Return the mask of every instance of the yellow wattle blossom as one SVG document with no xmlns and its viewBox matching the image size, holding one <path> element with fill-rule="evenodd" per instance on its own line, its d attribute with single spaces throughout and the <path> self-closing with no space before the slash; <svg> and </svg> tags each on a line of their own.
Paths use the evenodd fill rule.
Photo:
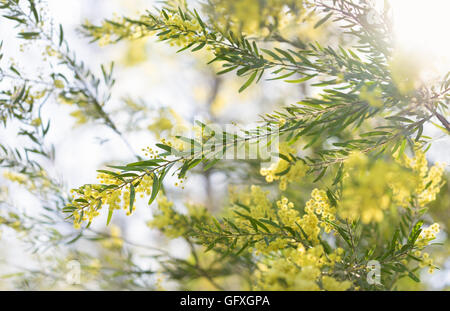
<svg viewBox="0 0 450 311">
<path fill-rule="evenodd" d="M 321 42 L 326 38 L 329 33 L 325 24 L 323 27 L 313 27 L 321 18 L 319 14 L 300 9 L 298 13 L 301 14 L 294 14 L 294 12 L 289 12 L 292 13 L 287 15 L 285 11 L 281 11 L 278 16 L 279 20 L 279 31 L 281 35 L 285 38 L 298 38 L 305 42 Z"/>
<path fill-rule="evenodd" d="M 31 125 L 38 127 L 39 126 L 43 123 L 42 122 L 41 118 L 36 118 L 32 120 Z"/>
<path fill-rule="evenodd" d="M 171 137 L 177 135 L 182 135 L 181 131 L 182 129 L 187 130 L 186 121 L 174 110 L 170 108 L 163 108 L 158 110 L 158 116 L 147 128 L 154 133 L 158 140 L 164 131 L 169 131 L 169 134 Z"/>
<path fill-rule="evenodd" d="M 419 262 L 419 267 L 422 268 L 428 267 L 428 271 L 429 273 L 433 273 L 435 268 L 433 263 L 434 263 L 433 259 L 428 256 L 430 256 L 429 254 L 425 252 L 423 253 L 419 250 L 418 250 L 414 252 L 414 256 L 421 260 L 420 264 Z"/>
<path fill-rule="evenodd" d="M 322 274 L 322 271 L 332 269 L 336 262 L 340 261 L 343 250 L 338 248 L 335 252 L 326 255 L 322 246 L 319 245 L 306 249 L 300 242 L 297 248 L 289 248 L 284 251 L 281 257 L 270 257 L 266 259 L 258 265 L 259 269 L 254 273 L 257 280 L 257 288 L 263 290 L 305 290 L 309 291 L 328 290 L 348 290 L 353 284 L 349 280 L 339 281 L 333 277 Z"/>
<path fill-rule="evenodd" d="M 84 24 L 84 28 L 89 31 L 90 35 L 98 40 L 100 46 L 104 46 L 113 42 L 115 38 L 139 39 L 153 32 L 148 29 L 146 25 L 152 25 L 160 27 L 159 29 L 164 29 L 165 33 L 158 37 L 162 40 L 169 40 L 171 45 L 184 46 L 194 42 L 204 42 L 206 38 L 203 33 L 202 28 L 197 19 L 193 18 L 189 18 L 183 19 L 178 12 L 173 13 L 165 10 L 166 15 L 161 12 L 160 18 L 157 22 L 147 15 L 142 15 L 137 19 L 143 24 L 131 23 L 124 18 L 116 16 L 112 19 L 112 23 L 107 21 L 103 21 L 101 26 L 95 27 L 88 20 Z"/>
<path fill-rule="evenodd" d="M 323 276 L 322 280 L 322 284 L 324 289 L 330 291 L 345 291 L 349 289 L 352 285 L 353 284 L 349 281 L 343 281 L 341 282 L 336 280 L 335 278 L 327 276 Z"/>
<path fill-rule="evenodd" d="M 248 215 L 255 218 L 265 218 L 274 219 L 276 216 L 275 211 L 273 210 L 271 201 L 268 199 L 269 191 L 265 191 L 259 186 L 252 185 L 249 190 L 247 187 L 244 191 L 237 191 L 237 189 L 233 187 L 229 187 L 229 196 L 231 204 L 241 204 L 247 206 L 250 211 L 241 210 L 242 214 Z M 267 245 L 264 240 L 257 242 L 254 247 L 257 253 L 266 253 L 280 249 L 286 246 L 287 242 L 285 239 L 275 239 Z M 232 217 L 237 226 L 240 227 L 244 226 L 248 222 L 244 219 L 235 217 L 235 215 L 229 210 L 230 215 L 226 214 L 224 215 Z M 270 225 L 268 230 L 274 230 Z"/>
<path fill-rule="evenodd" d="M 168 38 L 172 45 L 185 46 L 193 42 L 205 41 L 206 39 L 202 33 L 202 28 L 199 23 L 196 19 L 188 20 L 183 20 L 179 14 L 168 14 L 169 19 L 165 20 L 165 24 L 170 27 L 171 27 L 171 31 L 164 35 L 159 37 L 163 40 Z M 177 36 L 181 30 L 186 34 L 182 36 Z M 175 35 L 175 38 L 170 38 Z"/>
<path fill-rule="evenodd" d="M 327 221 L 335 221 L 336 216 L 336 208 L 331 205 L 328 198 L 327 194 L 324 190 L 314 189 L 311 194 L 312 198 L 307 202 L 305 208 L 305 212 L 310 215 L 314 212 L 319 216 L 321 221 L 319 226 L 323 227 L 326 233 L 330 233 L 333 228 Z"/>
<path fill-rule="evenodd" d="M 434 223 L 434 224 L 422 230 L 416 242 L 416 246 L 420 248 L 422 248 L 429 244 L 429 242 L 435 239 L 437 234 L 440 230 L 440 227 L 438 223 Z"/>
<path fill-rule="evenodd" d="M 177 212 L 173 208 L 173 202 L 169 201 L 166 196 L 159 196 L 157 199 L 157 204 L 158 212 L 153 215 L 153 219 L 147 222 L 147 225 L 152 228 L 156 228 L 164 232 L 165 235 L 170 238 L 176 238 L 184 234 L 187 228 L 183 227 L 184 222 L 183 215 Z"/>
<path fill-rule="evenodd" d="M 109 237 L 101 241 L 102 246 L 108 249 L 119 249 L 123 247 L 123 241 L 120 227 L 111 224 Z"/>
<path fill-rule="evenodd" d="M 319 244 L 319 236 L 322 227 L 326 233 L 330 233 L 333 228 L 327 221 L 335 221 L 336 208 L 331 206 L 325 191 L 317 189 L 314 189 L 311 194 L 311 199 L 306 204 L 304 211 L 304 215 L 300 217 L 299 211 L 295 209 L 294 203 L 290 202 L 287 198 L 284 197 L 280 200 L 276 202 L 278 218 L 283 225 L 291 228 L 294 230 L 299 230 L 299 226 L 306 235 L 308 240 L 314 245 Z M 278 241 L 278 245 L 281 250 L 285 245 L 282 241 Z"/>
<path fill-rule="evenodd" d="M 13 172 L 14 171 L 5 170 L 3 173 L 3 177 L 13 182 L 19 183 L 20 184 L 25 185 L 29 180 L 28 176 L 24 174 Z"/>
<path fill-rule="evenodd" d="M 94 275 L 99 273 L 99 272 L 102 267 L 100 260 L 96 258 L 95 258 L 91 260 L 87 266 L 87 269 L 88 267 L 90 273 L 94 274 Z"/>
<path fill-rule="evenodd" d="M 252 217 L 260 218 L 265 217 L 273 218 L 275 215 L 274 210 L 273 212 L 271 201 L 268 199 L 269 191 L 265 191 L 259 186 L 252 185 L 250 188 L 250 192 L 246 192 L 241 194 L 240 202 L 241 201 L 250 208 L 250 213 Z"/>
<path fill-rule="evenodd" d="M 146 61 L 148 57 L 147 56 L 147 52 L 146 47 L 147 39 L 145 38 L 139 38 L 141 39 L 134 40 L 127 43 L 128 44 L 126 52 L 124 56 L 123 55 L 122 63 L 126 66 L 134 66 L 142 63 Z"/>
<path fill-rule="evenodd" d="M 416 177 L 414 181 L 414 190 L 410 191 L 396 184 L 393 184 L 394 196 L 396 203 L 404 207 L 408 207 L 410 198 L 413 194 L 417 198 L 418 204 L 422 207 L 435 200 L 443 185 L 442 178 L 444 171 L 445 164 L 437 163 L 429 169 L 428 162 L 424 151 L 417 146 L 414 157 L 409 157 L 403 153 L 401 157 L 396 154 L 394 156 L 397 162 L 406 167 L 411 169 Z"/>
<path fill-rule="evenodd" d="M 423 207 L 434 199 L 442 186 L 443 165 L 436 165 L 429 169 L 424 152 L 418 149 L 414 158 L 410 158 L 406 156 L 399 157 L 394 155 L 397 163 L 392 163 L 381 161 L 371 162 L 366 155 L 356 152 L 350 155 L 345 164 L 342 195 L 339 206 L 339 214 L 342 218 L 352 220 L 360 218 L 363 223 L 380 222 L 384 219 L 386 210 L 392 206 L 409 207 L 415 198 L 419 206 Z"/>
<path fill-rule="evenodd" d="M 88 118 L 85 113 L 81 110 L 76 110 L 70 113 L 70 115 L 76 119 L 76 125 L 80 125 L 85 124 L 88 120 Z"/>
<path fill-rule="evenodd" d="M 314 189 L 311 194 L 312 198 L 308 201 L 304 210 L 304 215 L 300 217 L 300 212 L 295 207 L 294 203 L 283 197 L 277 202 L 275 210 L 268 197 L 269 191 L 263 191 L 260 187 L 252 185 L 249 191 L 236 191 L 234 187 L 229 190 L 231 202 L 239 206 L 245 205 L 246 209 L 239 209 L 239 213 L 257 219 L 268 219 L 283 227 L 287 226 L 298 232 L 300 226 L 307 236 L 307 239 L 314 245 L 319 244 L 319 236 L 322 227 L 327 234 L 333 229 L 327 221 L 335 221 L 336 209 L 331 206 L 325 191 L 317 189 Z M 256 254 L 265 254 L 284 249 L 289 245 L 298 243 L 291 238 L 280 236 L 275 236 L 268 241 L 263 232 L 254 231 L 252 234 L 258 241 L 254 244 L 253 248 Z M 248 229 L 249 223 L 245 217 L 238 217 L 230 211 L 230 214 L 225 214 L 239 227 Z M 279 230 L 274 225 L 267 224 L 265 231 L 276 235 Z"/>
<path fill-rule="evenodd" d="M 280 158 L 277 162 L 273 163 L 267 168 L 260 168 L 260 174 L 265 177 L 266 182 L 270 183 L 276 180 L 279 180 L 279 186 L 280 190 L 286 190 L 288 183 L 296 182 L 301 180 L 301 178 L 305 176 L 308 169 L 307 165 L 301 161 L 297 161 L 293 164 L 289 162 L 282 158 Z M 280 154 L 282 154 L 290 158 L 290 153 L 295 154 L 296 150 L 288 145 L 287 143 L 281 143 L 279 149 Z M 288 168 L 289 170 L 287 173 L 280 176 L 279 174 L 287 170 Z"/>
<path fill-rule="evenodd" d="M 314 189 L 311 194 L 312 198 L 307 202 L 304 209 L 305 213 L 300 219 L 298 216 L 298 212 L 293 209 L 294 205 L 291 203 L 285 203 L 287 202 L 285 198 L 278 202 L 277 203 L 280 209 L 279 214 L 281 220 L 293 228 L 296 228 L 295 223 L 302 228 L 308 239 L 314 244 L 319 243 L 320 228 L 322 227 L 326 233 L 330 233 L 333 227 L 325 221 L 334 221 L 335 217 L 336 209 L 330 205 L 325 191 L 316 189 Z"/>
<path fill-rule="evenodd" d="M 361 88 L 359 97 L 363 100 L 367 102 L 370 106 L 375 107 L 382 107 L 383 105 L 382 91 L 379 87 L 375 87 L 375 88 L 371 90 L 366 86 L 365 86 Z"/>
<path fill-rule="evenodd" d="M 130 188 L 124 186 L 124 181 L 110 174 L 103 173 L 99 173 L 97 177 L 101 183 L 95 185 L 89 184 L 72 190 L 72 201 L 70 206 L 73 210 L 72 214 L 75 228 L 80 228 L 82 222 L 87 221 L 91 222 L 93 218 L 98 216 L 103 206 L 109 206 L 109 212 L 123 208 L 128 216 L 137 208 L 134 203 L 132 210 L 129 209 L 130 195 Z M 153 183 L 152 177 L 147 173 L 139 177 L 140 183 L 135 186 L 135 202 L 137 194 L 150 195 Z M 105 186 L 110 187 L 105 189 Z"/>
<path fill-rule="evenodd" d="M 343 219 L 353 220 L 360 217 L 363 223 L 380 222 L 384 217 L 383 211 L 387 209 L 390 205 L 390 200 L 386 193 L 389 193 L 390 188 L 386 180 L 386 174 L 392 169 L 387 164 L 380 162 L 375 162 L 372 167 L 367 156 L 361 153 L 353 153 L 346 162 L 346 172 L 344 176 L 343 184 L 342 196 L 339 207 L 339 214 Z"/>
<path fill-rule="evenodd" d="M 101 27 L 94 27 L 87 19 L 83 24 L 89 31 L 91 36 L 98 39 L 98 44 L 102 47 L 113 42 L 112 37 L 122 37 L 132 39 L 138 39 L 142 37 L 151 33 L 144 25 L 138 25 L 129 23 L 126 19 L 121 17 L 115 16 L 112 20 L 113 24 L 103 20 Z M 143 22 L 151 22 L 144 15 L 139 19 Z M 120 23 L 121 27 L 117 27 L 114 25 L 119 25 Z"/>
<path fill-rule="evenodd" d="M 62 89 L 66 86 L 64 86 L 64 82 L 61 80 L 54 80 L 54 86 L 57 88 Z"/>
<path fill-rule="evenodd" d="M 36 189 L 36 185 L 35 182 L 26 175 L 21 173 L 17 173 L 9 170 L 4 170 L 3 173 L 3 177 L 8 180 L 12 182 L 17 183 L 25 187 L 29 190 L 31 190 L 31 191 Z"/>
</svg>

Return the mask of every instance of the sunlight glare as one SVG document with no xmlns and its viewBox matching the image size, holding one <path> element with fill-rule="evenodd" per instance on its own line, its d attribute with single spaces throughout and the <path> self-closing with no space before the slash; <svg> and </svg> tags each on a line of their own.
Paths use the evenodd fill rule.
<svg viewBox="0 0 450 311">
<path fill-rule="evenodd" d="M 418 55 L 437 74 L 444 74 L 450 70 L 450 43 L 448 31 L 450 30 L 450 0 L 390 0 L 390 4 L 393 10 L 394 30 L 397 44 L 401 49 L 405 49 Z"/>
</svg>

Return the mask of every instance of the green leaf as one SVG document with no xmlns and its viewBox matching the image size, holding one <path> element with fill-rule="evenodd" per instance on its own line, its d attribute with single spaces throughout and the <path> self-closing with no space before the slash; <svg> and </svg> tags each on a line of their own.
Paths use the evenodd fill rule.
<svg viewBox="0 0 450 311">
<path fill-rule="evenodd" d="M 206 41 L 201 43 L 199 45 L 190 51 L 194 52 L 197 51 L 201 49 L 206 45 Z"/>
<path fill-rule="evenodd" d="M 204 30 L 205 26 L 205 25 L 200 16 L 196 10 L 195 8 L 194 11 L 194 12 L 198 21 L 200 25 Z"/>
<path fill-rule="evenodd" d="M 209 161 L 203 168 L 204 171 L 207 171 L 208 170 L 220 161 L 220 159 L 216 159 Z"/>
<path fill-rule="evenodd" d="M 120 175 L 114 172 L 106 170 L 97 170 L 97 172 L 113 176 L 113 177 L 123 180 Z"/>
<path fill-rule="evenodd" d="M 339 168 L 334 181 L 332 185 L 334 186 L 335 185 L 340 182 L 340 181 L 342 178 L 343 173 L 343 169 L 344 165 L 341 163 L 339 166 Z"/>
<path fill-rule="evenodd" d="M 107 226 L 108 226 L 111 220 L 113 213 L 113 209 L 110 208 L 108 212 L 107 222 Z"/>
<path fill-rule="evenodd" d="M 216 218 L 214 217 L 212 217 L 212 219 L 214 223 L 214 224 L 217 228 L 219 231 L 220 232 L 224 231 L 223 230 L 220 224 Z"/>
<path fill-rule="evenodd" d="M 280 226 L 276 223 L 269 219 L 259 219 L 259 221 L 263 222 L 277 228 L 280 228 Z"/>
<path fill-rule="evenodd" d="M 420 283 L 420 279 L 412 272 L 409 271 L 408 274 L 409 277 L 416 282 Z"/>
<path fill-rule="evenodd" d="M 418 130 L 415 140 L 417 143 L 422 135 L 423 131 L 423 125 L 421 125 L 418 127 Z"/>
<path fill-rule="evenodd" d="M 41 34 L 38 32 L 20 32 L 18 35 L 23 38 L 26 39 L 31 39 L 39 36 Z"/>
<path fill-rule="evenodd" d="M 175 52 L 178 53 L 179 53 L 187 49 L 188 49 L 193 46 L 196 42 L 195 41 L 191 43 L 180 49 Z"/>
<path fill-rule="evenodd" d="M 295 61 L 293 57 L 287 52 L 281 49 L 275 47 L 275 51 L 276 50 L 281 54 L 287 58 L 291 63 L 295 63 Z"/>
<path fill-rule="evenodd" d="M 373 132 L 369 132 L 361 134 L 360 133 L 360 137 L 364 137 L 379 136 L 383 136 L 390 135 L 391 133 L 384 131 L 371 131 Z"/>
<path fill-rule="evenodd" d="M 172 152 L 173 149 L 170 146 L 159 143 L 157 143 L 156 146 L 168 152 Z"/>
<path fill-rule="evenodd" d="M 34 3 L 34 0 L 29 0 L 30 6 L 30 8 L 32 12 L 35 19 L 36 23 L 39 23 L 39 16 Z"/>
<path fill-rule="evenodd" d="M 79 239 L 82 237 L 82 232 L 80 232 L 76 237 L 71 240 L 67 242 L 66 241 L 66 245 L 69 245 L 74 243 Z"/>
<path fill-rule="evenodd" d="M 228 68 L 218 72 L 217 75 L 221 75 L 234 70 L 239 67 L 237 64 L 236 66 L 232 66 Z"/>
<path fill-rule="evenodd" d="M 159 159 L 155 159 L 153 160 L 148 160 L 136 162 L 131 163 L 127 164 L 127 167 L 131 167 L 140 166 L 146 167 L 148 166 L 150 167 L 159 165 L 157 164 L 165 160 Z"/>
<path fill-rule="evenodd" d="M 314 183 L 320 180 L 324 175 L 328 167 L 326 166 L 322 168 L 321 172 L 313 182 Z"/>
<path fill-rule="evenodd" d="M 235 255 L 236 256 L 240 255 L 248 246 L 249 245 L 249 241 L 247 241 L 243 246 Z"/>
<path fill-rule="evenodd" d="M 292 71 L 288 73 L 274 78 L 267 79 L 267 81 L 277 80 L 284 79 L 290 76 L 291 76 L 296 73 L 296 71 Z"/>
<path fill-rule="evenodd" d="M 135 187 L 134 187 L 132 182 L 130 182 L 130 195 L 129 208 L 129 212 L 132 213 L 133 209 L 134 202 L 135 196 Z"/>
<path fill-rule="evenodd" d="M 320 20 L 314 25 L 314 28 L 317 28 L 327 21 L 333 14 L 333 12 L 331 12 L 328 14 Z"/>
<path fill-rule="evenodd" d="M 258 70 L 254 71 L 247 81 L 243 84 L 239 90 L 239 94 L 240 93 L 246 89 L 248 87 L 249 87 L 255 78 L 257 74 Z"/>
<path fill-rule="evenodd" d="M 317 74 L 313 74 L 313 75 L 306 76 L 302 78 L 294 80 L 285 80 L 285 82 L 290 83 L 302 83 L 311 79 L 315 77 L 316 75 L 317 77 Z"/>
<path fill-rule="evenodd" d="M 149 200 L 148 205 L 152 205 L 151 204 L 155 199 L 159 191 L 160 187 L 160 183 L 157 175 L 155 174 L 153 174 L 153 183 L 151 196 Z"/>
<path fill-rule="evenodd" d="M 282 59 L 277 55 L 273 52 L 269 50 L 265 49 L 262 49 L 260 50 L 267 54 L 271 56 L 273 58 L 282 62 Z"/>
</svg>

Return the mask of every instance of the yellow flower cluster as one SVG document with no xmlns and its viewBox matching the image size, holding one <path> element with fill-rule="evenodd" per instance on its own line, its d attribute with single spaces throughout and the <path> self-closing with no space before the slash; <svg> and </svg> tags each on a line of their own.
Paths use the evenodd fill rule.
<svg viewBox="0 0 450 311">
<path fill-rule="evenodd" d="M 280 158 L 277 162 L 273 163 L 267 168 L 260 168 L 260 174 L 265 177 L 266 182 L 270 183 L 275 180 L 279 180 L 279 189 L 283 191 L 286 190 L 288 183 L 296 182 L 301 180 L 301 178 L 305 176 L 308 169 L 307 165 L 301 161 L 297 161 L 293 164 L 289 162 L 282 158 Z M 280 144 L 280 145 L 280 154 L 286 155 L 288 158 L 290 153 L 295 153 L 295 149 L 284 143 Z M 279 174 L 287 170 L 288 168 L 289 170 L 288 172 L 280 176 Z"/>
<path fill-rule="evenodd" d="M 435 239 L 437 234 L 440 230 L 440 227 L 438 223 L 435 223 L 430 226 L 422 230 L 416 242 L 416 246 L 420 248 L 424 247 L 431 241 Z"/>
<path fill-rule="evenodd" d="M 250 210 L 249 215 L 255 218 L 274 218 L 275 214 L 272 208 L 271 201 L 268 199 L 269 191 L 265 191 L 259 186 L 252 185 L 250 188 L 250 191 L 238 191 L 234 188 L 230 187 L 229 192 L 230 201 L 233 203 L 240 203 L 248 206 Z"/>
<path fill-rule="evenodd" d="M 319 239 L 320 227 L 322 227 L 326 233 L 331 233 L 332 227 L 326 220 L 331 221 L 335 220 L 336 209 L 331 206 L 325 191 L 317 189 L 314 189 L 311 194 L 312 198 L 307 202 L 304 209 L 305 213 L 302 217 L 299 217 L 299 212 L 294 207 L 293 203 L 289 202 L 287 198 L 283 198 L 276 203 L 278 208 L 278 216 L 283 224 L 296 230 L 297 225 L 301 227 L 308 239 L 314 244 L 319 243 Z"/>
<path fill-rule="evenodd" d="M 276 204 L 278 208 L 278 215 L 280 220 L 283 225 L 288 226 L 292 228 L 297 228 L 296 224 L 300 221 L 299 213 L 294 207 L 294 203 L 290 202 L 287 198 L 284 197 L 283 196 L 281 200 L 276 202 Z"/>
<path fill-rule="evenodd" d="M 17 173 L 9 170 L 5 170 L 3 173 L 3 177 L 6 179 L 24 186 L 29 190 L 31 191 L 36 189 L 36 185 L 33 180 L 32 180 L 26 175 L 21 173 Z"/>
<path fill-rule="evenodd" d="M 167 34 L 160 36 L 162 40 L 166 39 L 170 40 L 171 45 L 184 46 L 189 44 L 193 42 L 204 42 L 206 39 L 202 32 L 202 28 L 197 19 L 185 20 L 178 14 L 167 14 L 168 18 L 167 20 L 161 12 L 161 19 L 170 30 Z"/>
<path fill-rule="evenodd" d="M 395 155 L 396 160 L 405 167 L 412 169 L 416 176 L 414 194 L 417 197 L 418 203 L 422 207 L 435 200 L 437 195 L 443 185 L 442 178 L 444 171 L 444 164 L 436 164 L 430 168 L 428 168 L 428 162 L 424 151 L 417 147 L 415 150 L 415 156 L 411 158 L 404 154 L 400 157 Z M 409 204 L 409 198 L 412 194 L 407 191 L 403 188 L 394 185 L 393 189 L 395 194 L 394 199 L 400 206 L 407 207 Z"/>
<path fill-rule="evenodd" d="M 342 218 L 352 220 L 360 218 L 363 223 L 380 222 L 384 219 L 384 211 L 388 209 L 393 203 L 397 203 L 400 198 L 406 202 L 409 202 L 415 180 L 414 174 L 406 170 L 396 163 L 390 163 L 382 161 L 370 162 L 367 156 L 359 152 L 351 154 L 345 163 L 342 196 L 340 203 L 339 214 Z"/>
<path fill-rule="evenodd" d="M 360 93 L 359 97 L 363 100 L 367 102 L 370 106 L 377 107 L 381 107 L 383 106 L 383 102 L 382 91 L 379 87 L 374 88 L 373 90 L 369 90 L 367 86 L 363 86 L 360 91 Z"/>
<path fill-rule="evenodd" d="M 173 202 L 169 201 L 166 196 L 159 196 L 157 200 L 158 213 L 155 213 L 153 219 L 147 222 L 147 225 L 152 228 L 156 228 L 164 232 L 165 235 L 170 238 L 176 238 L 184 234 L 187 229 L 183 225 L 184 221 L 184 217 L 173 209 Z"/>
<path fill-rule="evenodd" d="M 139 64 L 144 63 L 148 58 L 147 50 L 146 48 L 147 38 L 143 38 L 139 39 L 127 42 L 127 49 L 122 58 L 122 63 L 126 66 L 135 66 Z"/>
<path fill-rule="evenodd" d="M 80 125 L 85 124 L 88 120 L 88 118 L 86 114 L 81 110 L 76 110 L 72 112 L 71 111 L 70 116 L 71 116 L 76 119 L 76 125 Z"/>
<path fill-rule="evenodd" d="M 46 95 L 49 90 L 47 89 L 40 89 L 42 90 L 32 91 L 30 89 L 30 91 L 26 93 L 24 99 L 22 100 L 30 105 L 31 105 L 37 100 L 42 98 Z M 19 96 L 20 89 L 18 89 L 15 94 L 11 97 L 13 98 L 17 98 L 18 94 Z"/>
<path fill-rule="evenodd" d="M 94 275 L 97 275 L 100 271 L 102 267 L 101 261 L 97 258 L 93 258 L 86 266 L 86 268 L 90 271 L 88 272 Z"/>
<path fill-rule="evenodd" d="M 63 81 L 58 79 L 56 80 L 54 80 L 54 86 L 59 89 L 63 89 L 65 86 Z"/>
<path fill-rule="evenodd" d="M 283 31 L 283 38 L 287 35 L 298 37 L 301 35 L 301 39 L 304 43 L 307 36 L 309 40 L 309 33 L 305 36 L 304 25 L 314 25 L 315 22 L 309 23 L 305 23 L 306 14 L 299 14 L 306 11 L 301 9 L 297 10 L 293 10 L 287 9 L 294 7 L 299 8 L 303 6 L 302 1 L 292 0 L 277 0 L 255 1 L 227 0 L 211 0 L 214 8 L 214 21 L 221 27 L 230 29 L 234 32 L 241 32 L 254 35 L 260 37 L 264 37 L 269 35 L 271 31 Z M 286 28 L 293 29 L 302 27 L 302 31 L 297 31 L 286 33 Z"/>
<path fill-rule="evenodd" d="M 123 245 L 123 241 L 120 227 L 119 227 L 115 225 L 111 225 L 109 237 L 101 241 L 102 246 L 108 249 L 121 249 Z"/>
<path fill-rule="evenodd" d="M 353 284 L 349 281 L 340 281 L 328 275 L 324 275 L 323 271 L 333 268 L 335 263 L 340 261 L 343 253 L 343 249 L 339 248 L 333 253 L 326 255 L 322 246 L 319 245 L 306 249 L 300 242 L 297 248 L 290 248 L 285 250 L 281 258 L 267 258 L 265 262 L 260 263 L 255 274 L 257 281 L 257 288 L 265 290 L 315 290 L 348 290 Z"/>
<path fill-rule="evenodd" d="M 3 177 L 13 182 L 15 182 L 21 184 L 25 184 L 27 183 L 29 179 L 25 174 L 17 173 L 16 173 L 12 171 L 7 171 L 7 170 L 3 172 Z"/>
<path fill-rule="evenodd" d="M 336 209 L 331 206 L 325 191 L 316 189 L 312 191 L 311 198 L 306 204 L 304 209 L 305 213 L 301 218 L 299 211 L 295 208 L 294 203 L 283 197 L 276 203 L 277 209 L 273 208 L 271 202 L 268 198 L 269 191 L 263 191 L 260 187 L 252 185 L 250 191 L 237 192 L 234 188 L 230 188 L 230 199 L 232 203 L 245 205 L 249 211 L 243 209 L 238 212 L 248 215 L 255 219 L 269 219 L 282 226 L 287 226 L 298 232 L 300 226 L 311 243 L 318 244 L 321 227 L 327 233 L 331 232 L 332 226 L 327 221 L 335 221 Z M 259 240 L 253 247 L 257 254 L 263 253 L 265 254 L 284 249 L 287 245 L 297 243 L 294 239 L 278 236 L 274 236 L 268 240 L 264 233 L 254 231 L 254 238 Z M 232 219 L 238 227 L 244 227 L 248 228 L 249 223 L 247 219 L 231 214 Z M 267 223 L 265 231 L 267 230 L 271 233 L 275 233 L 279 229 Z"/>
<path fill-rule="evenodd" d="M 433 264 L 434 263 L 433 259 L 429 257 L 429 254 L 425 252 L 423 253 L 420 251 L 418 250 L 413 254 L 421 260 L 420 264 L 419 262 L 419 267 L 422 268 L 428 267 L 428 271 L 429 273 L 433 273 L 435 268 Z"/>
<path fill-rule="evenodd" d="M 97 27 L 93 26 L 88 20 L 84 22 L 84 27 L 89 31 L 91 36 L 99 40 L 99 45 L 104 46 L 113 42 L 112 38 L 114 37 L 121 38 L 138 39 L 142 37 L 151 33 L 146 26 L 128 22 L 125 18 L 116 16 L 112 19 L 112 23 L 107 21 L 103 21 L 101 26 Z M 141 22 L 153 22 L 143 15 L 140 19 Z"/>
<path fill-rule="evenodd" d="M 334 221 L 336 213 L 336 208 L 331 206 L 326 193 L 324 190 L 314 189 L 311 194 L 312 198 L 307 202 L 305 208 L 305 212 L 310 215 L 314 212 L 321 217 L 322 220 L 320 224 L 324 229 L 325 233 L 329 233 L 333 228 L 327 221 Z"/>
<path fill-rule="evenodd" d="M 252 185 L 249 192 L 248 190 L 242 191 L 238 191 L 234 188 L 230 186 L 229 193 L 229 198 L 232 203 L 242 204 L 248 207 L 249 211 L 242 210 L 239 211 L 256 219 L 264 218 L 272 219 L 276 219 L 276 215 L 271 202 L 268 198 L 269 191 L 264 191 L 258 186 Z M 262 240 L 255 243 L 254 248 L 256 254 L 263 253 L 268 253 L 285 248 L 289 241 L 284 238 L 276 238 L 267 243 L 263 240 Z M 230 216 L 238 227 L 245 227 L 248 221 L 240 217 L 236 217 L 230 212 Z M 255 234 L 255 238 L 263 239 L 264 235 L 262 234 L 259 236 Z M 268 224 L 267 229 L 272 232 L 274 228 Z"/>
<path fill-rule="evenodd" d="M 349 289 L 352 285 L 352 282 L 348 281 L 338 281 L 334 278 L 329 276 L 323 276 L 322 279 L 322 285 L 324 290 L 331 291 L 345 291 Z"/>
<path fill-rule="evenodd" d="M 126 214 L 129 215 L 135 210 L 136 207 L 134 203 L 131 211 L 129 210 L 130 192 L 129 186 L 121 180 L 112 175 L 104 173 L 100 173 L 97 177 L 100 181 L 100 184 L 94 185 L 85 185 L 77 189 L 72 190 L 72 207 L 76 208 L 73 212 L 74 224 L 74 228 L 80 228 L 83 221 L 92 221 L 94 217 L 98 216 L 101 208 L 105 205 L 109 206 L 109 210 L 112 211 L 117 210 L 122 208 L 127 211 Z M 151 194 L 151 189 L 153 182 L 152 177 L 146 174 L 140 177 L 139 176 L 140 182 L 135 188 L 135 193 L 142 196 Z M 105 190 L 105 185 L 112 187 Z"/>
<path fill-rule="evenodd" d="M 285 238 L 277 237 L 267 243 L 263 240 L 261 240 L 255 243 L 253 248 L 255 255 L 263 254 L 267 254 L 278 251 L 284 249 L 288 246 L 290 242 L 294 242 L 294 240 L 289 240 Z M 260 234 L 260 236 L 256 235 L 253 237 L 262 239 L 264 238 L 264 234 Z"/>
<path fill-rule="evenodd" d="M 18 232 L 26 229 L 22 222 L 20 220 L 19 216 L 16 214 L 10 212 L 10 213 L 7 214 L 7 216 L 0 216 L 0 225 L 6 225 L 11 228 Z"/>
</svg>

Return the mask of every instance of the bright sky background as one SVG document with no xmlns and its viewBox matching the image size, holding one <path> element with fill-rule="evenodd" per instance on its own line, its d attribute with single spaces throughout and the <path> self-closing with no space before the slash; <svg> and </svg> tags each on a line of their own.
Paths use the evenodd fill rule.
<svg viewBox="0 0 450 311">
<path fill-rule="evenodd" d="M 441 74 L 450 71 L 450 37 L 448 33 L 450 29 L 450 0 L 391 0 L 390 2 L 393 9 L 394 26 L 395 30 L 396 38 L 400 46 L 413 50 L 419 54 Z"/>
<path fill-rule="evenodd" d="M 450 37 L 448 33 L 450 29 L 450 0 L 390 0 L 390 4 L 392 8 L 394 27 L 394 35 L 399 48 L 419 59 L 424 69 L 423 75 L 424 79 L 438 79 L 443 77 L 446 73 L 450 71 Z M 432 146 L 429 155 L 430 158 L 435 161 L 450 163 L 450 158 L 449 154 L 450 146 L 450 139 L 438 129 L 432 125 L 426 127 L 426 135 L 434 137 L 439 137 Z M 376 0 L 380 3 L 384 3 L 384 0 Z"/>
</svg>

